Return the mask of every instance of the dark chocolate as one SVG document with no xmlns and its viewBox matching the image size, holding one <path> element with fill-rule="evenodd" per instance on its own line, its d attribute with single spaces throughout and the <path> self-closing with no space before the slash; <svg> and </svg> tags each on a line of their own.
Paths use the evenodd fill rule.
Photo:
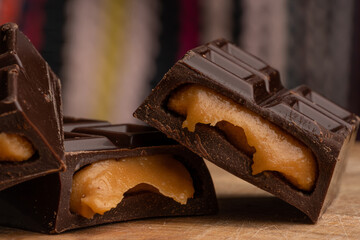
<svg viewBox="0 0 360 240">
<path fill-rule="evenodd" d="M 17 134 L 24 137 L 31 142 L 37 152 L 29 159 L 22 162 L 0 161 L 0 191 L 24 181 L 37 177 L 62 170 L 65 168 L 63 161 L 64 155 L 63 140 L 62 113 L 60 81 L 24 34 L 18 30 L 17 24 L 8 23 L 0 27 L 0 132 Z"/>
<path fill-rule="evenodd" d="M 63 119 L 63 127 L 64 133 L 68 133 L 72 132 L 75 128 L 80 127 L 84 127 L 84 126 L 88 127 L 97 126 L 109 125 L 111 124 L 107 121 L 90 119 L 81 118 L 77 118 L 68 116 L 64 116 Z"/>
<path fill-rule="evenodd" d="M 113 222 L 123 221 L 153 217 L 196 215 L 213 214 L 217 212 L 217 201 L 212 181 L 206 165 L 201 158 L 184 147 L 167 139 L 163 133 L 161 138 L 158 131 L 147 126 L 123 124 L 119 125 L 111 125 L 105 122 L 103 126 L 88 127 L 86 121 L 79 120 L 76 124 L 81 130 L 81 134 L 75 129 L 70 132 L 65 132 L 66 163 L 67 167 L 66 171 L 45 176 L 20 184 L 0 192 L 0 224 L 46 233 L 59 233 L 67 230 Z M 125 157 L 146 156 L 156 154 L 170 154 L 187 168 L 193 180 L 195 192 L 194 197 L 188 200 L 187 205 L 182 205 L 170 198 L 157 193 L 144 191 L 135 193 L 127 194 L 118 206 L 102 215 L 96 214 L 92 220 L 70 212 L 69 206 L 73 174 L 86 165 L 99 161 L 109 159 L 120 159 Z M 113 141 L 106 137 L 110 135 L 113 136 L 118 135 L 121 141 Z M 150 135 L 154 136 L 152 145 L 146 140 Z M 145 136 L 145 140 L 141 142 L 141 136 Z M 75 124 L 74 120 L 67 124 Z M 133 136 L 137 141 L 132 141 Z M 123 139 L 119 136 L 127 136 Z M 88 129 L 88 134 L 84 129 Z M 67 127 L 65 122 L 64 127 Z"/>
<path fill-rule="evenodd" d="M 196 153 L 231 173 L 280 198 L 304 212 L 315 223 L 337 194 L 342 173 L 345 167 L 348 150 L 354 141 L 359 124 L 359 117 L 341 108 L 304 85 L 291 90 L 284 88 L 281 83 L 278 71 L 257 58 L 243 51 L 224 39 L 220 39 L 191 50 L 173 66 L 140 107 L 135 111 L 134 116 L 161 131 Z M 186 128 L 182 128 L 184 117 L 171 111 L 167 107 L 168 98 L 180 87 L 188 84 L 198 84 L 211 89 L 245 107 L 286 131 L 311 149 L 316 159 L 318 167 L 318 174 L 314 189 L 310 192 L 305 192 L 295 188 L 275 172 L 269 172 L 253 175 L 251 169 L 252 159 L 229 142 L 219 129 L 203 124 L 197 124 L 194 132 L 189 132 Z"/>
</svg>

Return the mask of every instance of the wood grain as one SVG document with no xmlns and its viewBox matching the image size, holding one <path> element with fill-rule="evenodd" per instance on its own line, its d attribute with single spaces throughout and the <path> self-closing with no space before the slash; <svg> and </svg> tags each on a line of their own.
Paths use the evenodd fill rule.
<svg viewBox="0 0 360 240">
<path fill-rule="evenodd" d="M 220 210 L 218 215 L 213 216 L 166 218 L 142 220 L 111 224 L 68 232 L 58 235 L 46 235 L 10 228 L 0 227 L 0 239 L 60 239 L 64 240 L 91 239 L 221 239 L 325 239 L 360 239 L 360 142 L 357 142 L 351 152 L 349 161 L 338 198 L 333 203 L 322 217 L 317 224 L 310 224 L 302 213 L 293 207 L 253 186 L 208 163 L 215 185 L 218 197 Z"/>
</svg>

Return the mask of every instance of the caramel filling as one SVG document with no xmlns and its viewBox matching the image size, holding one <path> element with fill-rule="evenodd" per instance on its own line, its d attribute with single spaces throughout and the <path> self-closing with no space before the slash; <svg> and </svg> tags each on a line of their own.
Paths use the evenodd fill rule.
<svg viewBox="0 0 360 240">
<path fill-rule="evenodd" d="M 142 191 L 158 192 L 165 196 L 169 197 L 182 204 L 186 204 L 188 199 L 193 197 L 194 189 L 192 179 L 186 168 L 179 162 L 169 155 L 155 155 L 151 156 L 125 158 L 118 160 L 111 159 L 97 162 L 85 167 L 74 174 L 70 202 L 70 208 L 71 212 L 76 213 L 82 216 L 90 219 L 97 213 L 101 215 L 115 207 L 121 202 L 126 192 L 131 193 Z"/>
<path fill-rule="evenodd" d="M 222 130 L 229 141 L 236 147 L 253 158 L 252 170 L 252 174 L 255 175 L 265 171 L 275 171 L 281 173 L 288 181 L 301 190 L 310 191 L 313 187 L 315 182 L 317 171 L 317 165 L 313 155 L 310 149 L 293 137 L 278 127 L 242 106 L 227 98 L 207 88 L 197 85 L 188 85 L 181 88 L 169 97 L 168 108 L 181 115 L 187 116 L 182 126 L 193 132 L 197 123 L 208 124 L 215 126 Z"/>
<path fill-rule="evenodd" d="M 24 137 L 17 134 L 6 133 L 2 132 L 1 134 L 0 132 L 0 161 L 11 161 L 18 162 L 27 160 L 32 157 L 35 152 L 35 150 L 31 143 Z"/>
</svg>

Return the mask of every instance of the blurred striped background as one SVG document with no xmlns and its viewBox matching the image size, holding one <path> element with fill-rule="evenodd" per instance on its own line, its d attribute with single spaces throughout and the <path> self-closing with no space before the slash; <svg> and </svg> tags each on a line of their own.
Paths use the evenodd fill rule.
<svg viewBox="0 0 360 240">
<path fill-rule="evenodd" d="M 350 0 L 172 0 L 0 0 L 0 23 L 16 22 L 60 77 L 63 83 L 64 113 L 68 115 L 105 119 L 115 122 L 135 122 L 131 114 L 168 69 L 188 50 L 202 43 L 221 37 L 231 40 L 246 50 L 264 59 L 272 66 L 280 70 L 283 83 L 288 87 L 294 87 L 300 84 L 305 84 L 341 105 L 360 115 L 360 38 L 360 1 Z"/>
</svg>

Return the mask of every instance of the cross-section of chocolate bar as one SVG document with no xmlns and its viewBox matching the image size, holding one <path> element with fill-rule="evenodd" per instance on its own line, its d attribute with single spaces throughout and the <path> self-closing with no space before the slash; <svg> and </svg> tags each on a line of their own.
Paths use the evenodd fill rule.
<svg viewBox="0 0 360 240">
<path fill-rule="evenodd" d="M 0 224 L 10 226 L 47 233 L 59 233 L 67 230 L 113 222 L 123 221 L 153 217 L 198 215 L 213 214 L 217 212 L 217 203 L 212 181 L 204 161 L 198 156 L 156 130 L 147 126 L 128 124 L 112 125 L 106 122 L 102 125 L 90 126 L 96 122 L 82 119 L 74 119 L 66 117 L 64 127 L 73 130 L 65 133 L 66 171 L 49 175 L 25 182 L 0 192 Z M 23 196 L 27 196 L 25 202 Z"/>
<path fill-rule="evenodd" d="M 18 30 L 18 25 L 10 23 L 0 26 L 0 190 L 4 189 L 21 182 L 64 169 L 63 156 L 64 158 L 60 81 L 24 34 Z"/>
<path fill-rule="evenodd" d="M 135 111 L 134 116 L 146 122 L 182 144 L 194 152 L 233 174 L 271 193 L 303 211 L 315 223 L 337 194 L 341 176 L 345 166 L 348 149 L 354 141 L 359 124 L 359 118 L 331 102 L 305 86 L 304 85 L 290 91 L 282 86 L 278 72 L 259 59 L 243 51 L 224 39 L 220 39 L 201 46 L 190 51 L 172 67 L 140 107 Z"/>
</svg>

